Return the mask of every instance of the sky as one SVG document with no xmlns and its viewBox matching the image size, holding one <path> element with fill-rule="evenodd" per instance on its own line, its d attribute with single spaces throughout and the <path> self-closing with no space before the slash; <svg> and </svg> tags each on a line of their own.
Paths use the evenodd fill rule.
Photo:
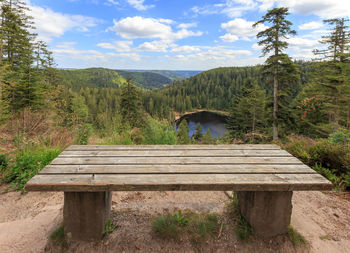
<svg viewBox="0 0 350 253">
<path fill-rule="evenodd" d="M 289 45 L 288 54 L 295 59 L 302 59 L 306 60 L 314 58 L 311 50 L 321 47 L 319 41 L 322 35 L 326 34 L 329 28 L 323 24 L 322 20 L 330 18 L 343 17 L 350 18 L 350 0 L 341 0 L 27 0 L 37 29 L 38 37 L 46 42 L 53 53 L 58 68 L 77 68 L 100 67 L 115 69 L 133 69 L 206 70 L 218 67 L 237 66 L 249 66 L 263 63 L 265 58 L 261 56 L 261 49 L 257 44 L 256 33 L 268 27 L 264 24 L 252 29 L 252 24 L 261 19 L 267 10 L 276 7 L 288 7 L 290 12 L 288 18 L 293 24 L 292 28 L 297 31 L 297 35 L 288 39 Z"/>
</svg>

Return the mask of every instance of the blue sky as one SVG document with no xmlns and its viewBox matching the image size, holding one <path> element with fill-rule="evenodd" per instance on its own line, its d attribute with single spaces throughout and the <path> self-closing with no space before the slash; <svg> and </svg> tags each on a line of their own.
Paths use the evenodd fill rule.
<svg viewBox="0 0 350 253">
<path fill-rule="evenodd" d="M 185 0 L 27 0 L 35 21 L 39 38 L 47 42 L 54 55 L 58 68 L 69 68 L 103 67 L 115 69 L 163 69 L 186 70 L 204 70 L 224 66 L 241 66 L 254 65 L 265 61 L 260 57 L 260 49 L 257 45 L 255 36 L 257 32 L 267 27 L 261 26 L 255 29 L 250 26 L 265 14 L 266 10 L 279 6 L 289 7 L 291 14 L 289 18 L 298 34 L 289 39 L 290 47 L 287 52 L 293 57 L 299 59 L 309 59 L 313 58 L 312 49 L 320 47 L 318 41 L 323 34 L 327 33 L 327 28 L 321 23 L 324 18 L 345 17 L 350 17 L 350 1 L 328 0 Z"/>
</svg>

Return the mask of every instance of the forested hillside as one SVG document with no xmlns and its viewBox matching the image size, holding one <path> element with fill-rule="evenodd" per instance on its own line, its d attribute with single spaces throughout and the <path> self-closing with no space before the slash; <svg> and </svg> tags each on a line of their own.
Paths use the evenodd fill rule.
<svg viewBox="0 0 350 253">
<path fill-rule="evenodd" d="M 122 70 L 116 70 L 116 73 L 117 72 L 126 79 L 126 78 L 130 78 L 136 85 L 147 89 L 151 89 L 163 87 L 163 86 L 172 82 L 173 81 L 169 78 L 163 75 L 157 73 L 147 72 L 126 71 Z"/>
<path fill-rule="evenodd" d="M 74 89 L 77 90 L 83 87 L 100 88 L 114 88 L 119 87 L 125 82 L 125 78 L 117 72 L 113 70 L 101 68 L 91 68 L 87 69 L 61 69 L 57 71 L 62 81 L 61 84 L 65 85 Z"/>
</svg>

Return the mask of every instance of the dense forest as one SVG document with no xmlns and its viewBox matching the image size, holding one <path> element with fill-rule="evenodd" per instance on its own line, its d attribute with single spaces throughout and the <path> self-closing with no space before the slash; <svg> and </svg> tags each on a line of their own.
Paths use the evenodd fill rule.
<svg viewBox="0 0 350 253">
<path fill-rule="evenodd" d="M 285 52 L 288 47 L 288 37 L 296 33 L 290 28 L 291 24 L 287 19 L 288 11 L 285 7 L 269 10 L 257 23 L 268 23 L 270 28 L 258 34 L 259 44 L 263 47 L 262 54 L 269 56 L 263 65 L 252 67 L 232 67 L 212 69 L 183 80 L 170 82 L 180 76 L 169 72 L 167 77 L 160 73 L 110 70 L 98 68 L 82 70 L 56 70 L 52 54 L 44 42 L 37 40 L 32 21 L 25 3 L 18 0 L 1 0 L 0 19 L 0 158 L 1 182 L 12 182 L 17 189 L 23 189 L 25 182 L 47 164 L 65 147 L 73 143 L 129 144 L 248 143 L 267 143 L 273 141 L 281 145 L 318 171 L 329 178 L 340 188 L 350 184 L 350 74 L 349 31 L 346 20 L 341 18 L 323 21 L 329 26 L 329 34 L 322 38 L 323 48 L 313 50 L 319 59 L 310 63 L 292 60 Z M 192 139 L 188 137 L 188 127 L 186 121 L 181 122 L 179 131 L 175 132 L 173 125 L 175 114 L 199 109 L 214 109 L 229 112 L 228 128 L 229 134 L 213 140 L 208 133 L 201 133 L 200 126 Z"/>
</svg>

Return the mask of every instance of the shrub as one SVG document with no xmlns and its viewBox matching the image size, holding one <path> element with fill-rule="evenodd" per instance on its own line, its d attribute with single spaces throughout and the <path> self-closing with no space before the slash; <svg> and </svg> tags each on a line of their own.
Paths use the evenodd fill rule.
<svg viewBox="0 0 350 253">
<path fill-rule="evenodd" d="M 60 154 L 60 150 L 56 148 L 47 148 L 43 150 L 29 150 L 18 153 L 13 163 L 6 169 L 5 176 L 5 182 L 10 183 L 10 187 L 14 188 L 15 190 L 19 190 L 24 192 L 24 188 L 26 183 L 43 168 L 51 162 L 55 158 Z"/>
<path fill-rule="evenodd" d="M 92 131 L 92 129 L 91 125 L 87 124 L 83 125 L 80 125 L 77 129 L 77 138 L 76 140 L 77 144 L 82 145 L 87 145 Z"/>
<path fill-rule="evenodd" d="M 329 140 L 332 144 L 339 145 L 344 145 L 349 144 L 350 140 L 350 138 L 349 134 L 342 131 L 338 131 L 333 133 L 329 135 Z"/>
<path fill-rule="evenodd" d="M 326 168 L 332 171 L 338 175 L 338 176 L 349 171 L 350 159 L 350 149 L 347 147 L 332 144 L 326 140 L 319 141 L 309 148 L 310 160 L 309 165 L 314 166 L 317 164 L 322 167 Z"/>
<path fill-rule="evenodd" d="M 1 153 L 0 154 L 0 171 L 5 170 L 7 168 L 9 161 L 8 155 L 4 153 L 5 154 Z"/>
<path fill-rule="evenodd" d="M 144 139 L 143 143 L 146 144 L 166 144 L 171 145 L 176 143 L 175 131 L 169 125 L 161 123 L 154 119 L 150 118 L 149 118 L 146 125 L 144 132 Z"/>
<path fill-rule="evenodd" d="M 286 150 L 294 156 L 298 158 L 304 162 L 304 163 L 308 163 L 310 159 L 310 155 L 308 152 L 307 145 L 305 141 L 292 140 L 290 143 L 285 146 Z"/>
</svg>

